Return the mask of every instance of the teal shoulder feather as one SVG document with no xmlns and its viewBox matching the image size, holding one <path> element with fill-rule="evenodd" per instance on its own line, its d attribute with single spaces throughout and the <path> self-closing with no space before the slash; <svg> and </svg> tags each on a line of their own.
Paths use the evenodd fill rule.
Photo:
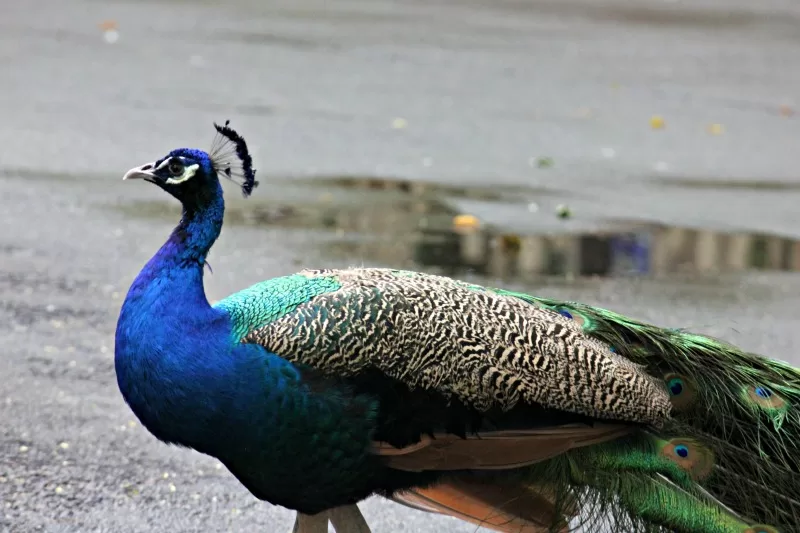
<svg viewBox="0 0 800 533">
<path fill-rule="evenodd" d="M 253 285 L 216 302 L 214 308 L 228 312 L 233 324 L 233 340 L 238 343 L 248 334 L 293 311 L 300 305 L 321 294 L 337 290 L 342 286 L 335 276 L 309 277 L 300 273 L 293 275 L 270 279 Z"/>
</svg>

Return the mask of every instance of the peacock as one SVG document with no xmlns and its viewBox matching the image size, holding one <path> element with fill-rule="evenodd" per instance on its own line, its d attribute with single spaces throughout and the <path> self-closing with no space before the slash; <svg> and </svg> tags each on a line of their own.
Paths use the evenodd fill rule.
<svg viewBox="0 0 800 533">
<path fill-rule="evenodd" d="M 256 498 L 296 511 L 295 533 L 327 533 L 329 520 L 338 533 L 361 533 L 370 531 L 356 504 L 377 494 L 422 511 L 448 515 L 499 532 L 611 531 L 616 532 L 759 533 L 800 532 L 800 370 L 785 363 L 761 357 L 707 336 L 647 324 L 605 309 L 472 284 L 445 277 L 389 268 L 311 269 L 257 283 L 210 305 L 203 288 L 205 260 L 224 223 L 223 181 L 235 183 L 247 198 L 258 184 L 246 141 L 227 123 L 219 125 L 210 151 L 180 147 L 155 161 L 129 170 L 122 179 L 142 179 L 158 186 L 182 203 L 181 221 L 133 282 L 120 311 L 115 338 L 115 367 L 118 386 L 130 409 L 156 439 L 217 458 Z"/>
</svg>

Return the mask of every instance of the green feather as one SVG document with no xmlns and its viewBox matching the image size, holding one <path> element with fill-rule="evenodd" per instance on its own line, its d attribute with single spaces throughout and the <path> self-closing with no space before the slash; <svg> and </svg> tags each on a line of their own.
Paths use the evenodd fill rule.
<svg viewBox="0 0 800 533">
<path fill-rule="evenodd" d="M 675 531 L 720 532 L 796 531 L 800 517 L 800 370 L 785 363 L 749 353 L 716 339 L 676 329 L 659 328 L 607 310 L 578 303 L 557 301 L 494 288 L 493 292 L 511 296 L 572 318 L 586 333 L 610 346 L 618 355 L 644 367 L 649 374 L 663 378 L 673 403 L 672 419 L 653 438 L 588 447 L 567 455 L 571 464 L 576 473 L 567 487 L 579 483 L 595 504 L 594 508 L 613 515 L 623 510 L 626 518 L 617 520 L 618 531 L 643 531 L 655 526 Z M 686 445 L 680 451 L 692 455 L 691 461 L 675 456 L 675 443 Z M 732 511 L 720 511 L 720 504 Z M 662 510 L 662 503 L 671 502 Z"/>
<path fill-rule="evenodd" d="M 659 451 L 659 440 L 643 435 L 600 445 L 578 449 L 531 467 L 527 474 L 539 484 L 546 479 L 546 484 L 557 487 L 557 505 L 564 509 L 581 509 L 580 524 L 594 527 L 589 531 L 632 532 L 649 532 L 676 531 L 688 533 L 742 533 L 750 526 L 747 522 L 726 511 L 700 491 L 689 474 Z"/>
</svg>

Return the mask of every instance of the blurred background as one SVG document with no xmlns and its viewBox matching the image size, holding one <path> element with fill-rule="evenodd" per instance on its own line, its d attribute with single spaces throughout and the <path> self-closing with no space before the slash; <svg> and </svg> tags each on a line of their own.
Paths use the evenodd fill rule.
<svg viewBox="0 0 800 533">
<path fill-rule="evenodd" d="M 113 367 L 113 333 L 120 304 L 133 277 L 162 243 L 179 217 L 178 203 L 148 183 L 122 183 L 124 171 L 184 146 L 210 148 L 214 122 L 230 121 L 248 140 L 262 184 L 248 201 L 230 186 L 225 230 L 209 259 L 215 273 L 205 277 L 209 298 L 217 299 L 254 282 L 308 268 L 356 265 L 410 268 L 607 307 L 651 322 L 715 335 L 755 351 L 799 364 L 800 176 L 800 4 L 793 0 L 289 0 L 165 1 L 29 0 L 0 4 L 0 532 L 290 531 L 293 514 L 257 501 L 211 458 L 161 445 L 136 423 L 117 390 Z M 474 526 L 373 500 L 361 505 L 375 532 L 475 532 Z"/>
</svg>

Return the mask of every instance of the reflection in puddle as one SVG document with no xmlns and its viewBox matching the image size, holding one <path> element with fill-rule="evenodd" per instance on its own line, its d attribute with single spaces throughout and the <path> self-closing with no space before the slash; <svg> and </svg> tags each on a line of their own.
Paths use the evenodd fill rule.
<svg viewBox="0 0 800 533">
<path fill-rule="evenodd" d="M 363 258 L 406 267 L 417 265 L 452 275 L 468 272 L 502 278 L 516 277 L 525 278 L 544 276 L 590 276 L 607 277 L 636 276 L 703 275 L 726 272 L 741 272 L 754 269 L 800 271 L 800 243 L 786 238 L 748 234 L 728 234 L 705 230 L 656 226 L 641 226 L 626 232 L 549 235 L 507 235 L 489 230 L 476 230 L 461 232 L 447 230 L 419 229 L 401 239 L 390 243 L 367 241 L 336 242 L 330 245 L 330 250 L 341 256 L 359 260 Z"/>
<path fill-rule="evenodd" d="M 542 275 L 597 276 L 604 277 L 635 275 L 662 276 L 673 274 L 702 274 L 743 271 L 755 268 L 778 270 L 800 270 L 800 246 L 795 242 L 784 238 L 743 234 L 732 235 L 705 230 L 655 226 L 645 226 L 625 232 L 567 235 L 532 235 L 524 236 L 494 235 L 488 232 L 461 235 L 452 239 L 453 252 L 457 251 L 460 263 L 484 274 L 504 277 L 517 275 L 522 277 Z M 423 264 L 437 264 L 436 259 L 431 263 L 426 260 L 437 256 L 425 253 L 426 247 L 422 245 L 417 248 L 417 260 Z M 450 264 L 451 268 L 457 269 L 457 264 Z"/>
<path fill-rule="evenodd" d="M 529 229 L 524 234 L 512 233 L 499 227 L 483 226 L 474 218 L 461 216 L 452 199 L 465 198 L 482 200 L 498 210 L 514 206 L 515 192 L 498 189 L 461 189 L 425 184 L 367 178 L 344 178 L 312 181 L 291 180 L 271 190 L 271 198 L 230 202 L 226 214 L 226 223 L 329 231 L 331 238 L 321 239 L 325 253 L 354 264 L 378 264 L 457 275 L 471 273 L 502 278 L 556 276 L 701 276 L 717 273 L 755 270 L 800 271 L 800 242 L 782 237 L 747 233 L 732 233 L 629 221 L 598 221 L 592 231 L 576 231 L 532 215 Z M 133 214 L 144 216 L 167 212 L 163 204 L 135 204 L 123 208 Z"/>
</svg>

